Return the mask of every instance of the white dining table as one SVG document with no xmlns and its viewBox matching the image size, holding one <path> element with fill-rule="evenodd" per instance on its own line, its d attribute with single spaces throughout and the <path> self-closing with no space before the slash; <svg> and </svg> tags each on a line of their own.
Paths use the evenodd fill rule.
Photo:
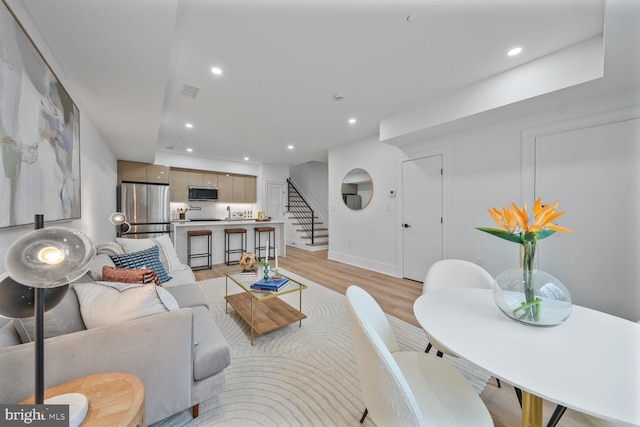
<svg viewBox="0 0 640 427">
<path fill-rule="evenodd" d="M 421 326 L 449 351 L 523 390 L 522 427 L 542 427 L 542 398 L 575 410 L 611 421 L 622 422 L 640 426 L 640 324 L 581 306 L 573 305 L 572 312 L 566 321 L 557 326 L 543 327 L 527 325 L 508 318 L 495 304 L 491 289 L 454 289 L 433 291 L 422 295 L 414 302 L 414 313 Z"/>
</svg>

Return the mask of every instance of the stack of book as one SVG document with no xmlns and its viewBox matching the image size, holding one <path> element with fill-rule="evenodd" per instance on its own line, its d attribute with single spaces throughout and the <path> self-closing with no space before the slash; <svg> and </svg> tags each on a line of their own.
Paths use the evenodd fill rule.
<svg viewBox="0 0 640 427">
<path fill-rule="evenodd" d="M 250 270 L 243 270 L 240 274 L 241 278 L 244 279 L 254 279 L 257 277 L 258 273 L 257 268 Z"/>
<path fill-rule="evenodd" d="M 268 281 L 261 279 L 253 284 L 251 285 L 251 289 L 256 290 L 268 291 L 277 292 L 281 290 L 283 286 L 285 286 L 290 280 L 282 276 L 282 279 L 276 280 L 270 277 Z"/>
</svg>

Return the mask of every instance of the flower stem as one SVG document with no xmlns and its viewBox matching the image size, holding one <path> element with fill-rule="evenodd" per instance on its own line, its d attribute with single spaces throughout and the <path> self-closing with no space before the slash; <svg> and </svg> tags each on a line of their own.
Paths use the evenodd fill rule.
<svg viewBox="0 0 640 427">
<path fill-rule="evenodd" d="M 524 309 L 526 310 L 523 317 L 526 315 L 530 320 L 538 321 L 540 318 L 540 300 L 535 298 L 534 289 L 533 278 L 535 267 L 534 259 L 535 260 L 536 243 L 535 239 L 530 241 L 524 241 L 522 244 L 524 248 L 523 263 L 523 284 L 526 303 L 522 306 L 515 309 L 514 312 Z"/>
</svg>

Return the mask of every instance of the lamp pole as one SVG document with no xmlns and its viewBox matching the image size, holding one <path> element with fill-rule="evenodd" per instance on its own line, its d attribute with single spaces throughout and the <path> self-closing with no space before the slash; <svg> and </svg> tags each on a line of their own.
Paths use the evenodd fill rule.
<svg viewBox="0 0 640 427">
<path fill-rule="evenodd" d="M 44 400 L 44 294 L 45 288 L 34 287 L 35 307 L 34 319 L 35 321 L 35 404 L 43 404 Z M 36 214 L 34 219 L 35 229 L 40 229 L 44 227 L 44 215 L 40 214 Z"/>
</svg>

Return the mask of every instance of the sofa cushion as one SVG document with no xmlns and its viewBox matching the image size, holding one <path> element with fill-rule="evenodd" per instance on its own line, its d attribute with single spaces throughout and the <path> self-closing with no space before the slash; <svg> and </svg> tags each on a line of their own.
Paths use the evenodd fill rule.
<svg viewBox="0 0 640 427">
<path fill-rule="evenodd" d="M 186 284 L 174 286 L 166 288 L 174 297 L 181 308 L 202 306 L 209 308 L 205 298 L 200 289 L 195 284 L 191 283 L 190 284 Z"/>
<path fill-rule="evenodd" d="M 75 288 L 80 304 L 80 312 L 87 328 L 94 328 L 114 323 L 179 309 L 178 305 L 175 299 L 168 291 L 152 283 L 143 285 L 111 282 L 96 282 L 94 283 L 76 283 Z"/>
<path fill-rule="evenodd" d="M 158 246 L 161 260 L 167 271 L 171 274 L 175 271 L 179 271 L 185 269 L 185 265 L 180 262 L 177 253 L 169 235 L 162 235 L 155 238 L 139 239 L 116 238 L 116 242 L 121 245 L 125 252 L 126 253 L 135 252 L 150 248 L 153 246 Z"/>
<path fill-rule="evenodd" d="M 0 348 L 9 347 L 20 344 L 22 343 L 13 323 L 11 322 L 6 322 L 0 329 Z"/>
<path fill-rule="evenodd" d="M 172 279 L 166 282 L 162 283 L 162 286 L 166 288 L 188 284 L 192 284 L 196 282 L 195 276 L 191 268 L 185 265 L 183 270 L 174 271 L 171 274 Z"/>
<path fill-rule="evenodd" d="M 103 266 L 102 279 L 104 281 L 126 283 L 133 283 L 142 284 L 153 283 L 157 285 L 162 285 L 155 270 L 145 268 L 133 269 Z"/>
<path fill-rule="evenodd" d="M 106 266 L 115 267 L 115 265 L 108 254 L 102 253 L 98 254 L 92 259 L 90 268 L 88 273 L 93 280 L 97 281 L 102 280 L 102 275 L 103 267 Z"/>
<path fill-rule="evenodd" d="M 48 338 L 75 332 L 86 329 L 80 313 L 78 298 L 72 286 L 67 293 L 61 302 L 55 307 L 49 310 L 44 313 L 44 337 Z M 25 343 L 33 341 L 35 337 L 35 320 L 33 316 L 28 318 L 16 319 L 12 322 L 22 342 Z"/>
<path fill-rule="evenodd" d="M 159 248 L 156 246 L 152 246 L 151 248 L 136 252 L 110 256 L 116 267 L 127 268 L 149 268 L 154 270 L 157 274 L 161 282 L 169 281 L 171 278 L 167 273 L 159 257 Z"/>
<path fill-rule="evenodd" d="M 202 306 L 192 308 L 194 315 L 194 380 L 198 381 L 208 377 L 226 368 L 230 363 L 231 359 L 229 347 L 223 335 L 208 309 Z"/>
</svg>

